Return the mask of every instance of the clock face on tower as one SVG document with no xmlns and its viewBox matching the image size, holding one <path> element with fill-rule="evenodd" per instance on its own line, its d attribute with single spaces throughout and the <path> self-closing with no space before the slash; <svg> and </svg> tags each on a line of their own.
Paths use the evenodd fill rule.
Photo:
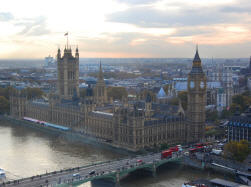
<svg viewBox="0 0 251 187">
<path fill-rule="evenodd" d="M 201 80 L 200 87 L 201 88 L 203 89 L 205 86 L 204 82 L 202 81 Z"/>
<path fill-rule="evenodd" d="M 194 88 L 194 81 L 191 81 L 190 84 L 190 88 Z"/>
</svg>

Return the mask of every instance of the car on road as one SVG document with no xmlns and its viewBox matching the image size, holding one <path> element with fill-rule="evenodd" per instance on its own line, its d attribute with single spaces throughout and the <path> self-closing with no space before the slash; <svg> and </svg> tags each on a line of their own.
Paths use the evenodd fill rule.
<svg viewBox="0 0 251 187">
<path fill-rule="evenodd" d="M 185 152 L 184 154 L 185 156 L 189 156 L 189 152 Z"/>
<path fill-rule="evenodd" d="M 93 171 L 89 172 L 89 175 L 91 175 L 95 174 L 95 170 L 91 170 Z"/>
<path fill-rule="evenodd" d="M 80 174 L 79 173 L 75 173 L 71 176 L 76 177 L 80 177 Z"/>
<path fill-rule="evenodd" d="M 137 163 L 142 163 L 142 160 L 139 159 L 138 161 L 137 159 Z"/>
</svg>

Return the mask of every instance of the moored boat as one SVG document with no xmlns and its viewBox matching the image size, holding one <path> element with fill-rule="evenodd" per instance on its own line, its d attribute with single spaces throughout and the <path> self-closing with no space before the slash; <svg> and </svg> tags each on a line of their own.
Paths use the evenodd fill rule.
<svg viewBox="0 0 251 187">
<path fill-rule="evenodd" d="M 5 171 L 4 170 L 0 168 L 0 180 L 3 179 L 5 179 L 6 175 L 5 177 Z"/>
<path fill-rule="evenodd" d="M 182 187 L 210 187 L 209 181 L 205 180 L 197 180 L 195 181 L 187 182 L 182 185 Z"/>
</svg>

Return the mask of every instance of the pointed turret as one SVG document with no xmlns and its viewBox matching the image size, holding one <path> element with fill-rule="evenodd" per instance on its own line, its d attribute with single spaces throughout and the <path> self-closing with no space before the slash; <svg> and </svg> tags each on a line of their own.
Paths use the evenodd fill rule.
<svg viewBox="0 0 251 187">
<path fill-rule="evenodd" d="M 196 47 L 196 52 L 193 62 L 201 62 L 201 60 L 199 56 L 198 49 L 198 44 Z"/>
<path fill-rule="evenodd" d="M 101 60 L 100 63 L 99 70 L 98 81 L 104 81 L 103 74 Z"/>
<path fill-rule="evenodd" d="M 58 49 L 57 58 L 60 59 L 61 57 L 61 52 L 59 47 Z"/>
<path fill-rule="evenodd" d="M 147 92 L 146 101 L 145 99 L 146 103 L 151 103 L 152 101 L 151 95 L 148 93 Z"/>
<path fill-rule="evenodd" d="M 167 96 L 163 88 L 164 87 L 161 87 L 157 95 L 157 98 L 160 99 L 166 98 Z"/>
<path fill-rule="evenodd" d="M 78 45 L 76 49 L 75 56 L 77 58 L 79 58 L 79 54 Z"/>
<path fill-rule="evenodd" d="M 107 93 L 105 85 L 105 81 L 104 80 L 102 68 L 101 62 L 100 60 L 99 72 L 98 76 L 98 80 L 95 88 L 95 102 L 102 106 L 103 105 L 105 104 L 103 103 L 107 103 Z"/>
</svg>

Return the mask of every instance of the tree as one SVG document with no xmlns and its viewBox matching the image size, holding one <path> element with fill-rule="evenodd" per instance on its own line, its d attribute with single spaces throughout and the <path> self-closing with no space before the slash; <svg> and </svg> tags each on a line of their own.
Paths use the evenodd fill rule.
<svg viewBox="0 0 251 187">
<path fill-rule="evenodd" d="M 243 162 L 246 159 L 250 152 L 249 146 L 247 141 L 246 140 L 242 140 L 239 142 L 234 141 L 227 143 L 224 147 L 224 155 L 226 158 L 233 159 L 237 161 Z"/>
<path fill-rule="evenodd" d="M 0 96 L 4 96 L 8 101 L 9 99 L 10 93 L 15 89 L 12 87 L 8 87 L 6 88 L 0 88 Z"/>
<path fill-rule="evenodd" d="M 216 127 L 209 127 L 211 128 L 206 128 L 206 132 L 205 133 L 206 137 L 210 137 L 215 136 L 216 139 L 221 138 L 225 136 L 225 133 L 224 129 L 223 129 Z"/>
<path fill-rule="evenodd" d="M 122 87 L 108 87 L 107 92 L 108 99 L 109 98 L 113 97 L 111 98 L 114 100 L 119 99 L 117 100 L 122 100 L 122 98 L 127 98 L 128 96 L 128 94 L 126 88 Z"/>
<path fill-rule="evenodd" d="M 9 113 L 9 102 L 4 96 L 0 96 L 0 114 L 4 114 Z"/>
<path fill-rule="evenodd" d="M 207 110 L 206 113 L 206 120 L 208 121 L 212 121 L 213 122 L 217 120 L 218 118 L 218 112 L 216 110 L 212 111 L 211 110 Z"/>
<path fill-rule="evenodd" d="M 241 94 L 244 96 L 250 96 L 250 91 L 246 91 Z"/>
<path fill-rule="evenodd" d="M 242 111 L 245 107 L 245 101 L 243 96 L 241 95 L 235 95 L 237 96 L 233 96 L 232 100 L 234 104 L 236 104 L 240 106 Z"/>
<path fill-rule="evenodd" d="M 31 88 L 29 87 L 22 90 L 22 92 L 26 95 L 28 99 L 37 98 L 41 98 L 44 93 L 43 92 L 40 88 Z"/>
<path fill-rule="evenodd" d="M 81 90 L 80 88 L 80 96 L 81 98 L 85 98 L 86 94 L 86 88 L 82 88 Z"/>
<path fill-rule="evenodd" d="M 239 95 L 237 95 L 233 96 L 232 101 L 232 105 L 230 109 L 231 110 L 239 110 L 239 112 L 244 112 L 251 104 L 251 96 L 250 98 L 249 92 L 244 92 L 243 94 Z"/>
<path fill-rule="evenodd" d="M 223 110 L 222 110 L 221 114 L 221 118 L 224 119 L 228 118 L 234 114 L 229 110 L 225 109 Z"/>
</svg>

